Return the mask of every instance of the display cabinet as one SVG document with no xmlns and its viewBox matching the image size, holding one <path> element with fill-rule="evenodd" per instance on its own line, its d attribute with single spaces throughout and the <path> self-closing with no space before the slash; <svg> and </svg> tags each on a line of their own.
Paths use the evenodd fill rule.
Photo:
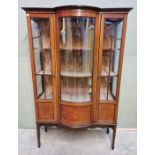
<svg viewBox="0 0 155 155">
<path fill-rule="evenodd" d="M 82 6 L 60 6 L 62 7 L 48 8 L 22 8 L 26 11 L 27 19 L 30 53 L 32 72 L 33 85 L 36 116 L 38 147 L 40 147 L 40 127 L 45 125 L 45 131 L 47 131 L 47 126 L 52 126 L 52 125 L 71 128 L 73 129 L 89 127 L 102 127 L 107 128 L 107 134 L 110 127 L 113 131 L 112 144 L 112 149 L 114 148 L 114 144 L 117 124 L 117 118 L 120 86 L 123 58 L 127 20 L 127 16 L 131 8 L 122 8 L 106 9 L 94 7 Z"/>
</svg>

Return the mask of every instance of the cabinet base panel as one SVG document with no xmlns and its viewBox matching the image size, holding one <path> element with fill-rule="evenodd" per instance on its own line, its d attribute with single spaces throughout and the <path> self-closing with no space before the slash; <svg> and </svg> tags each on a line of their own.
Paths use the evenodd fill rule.
<svg viewBox="0 0 155 155">
<path fill-rule="evenodd" d="M 101 124 L 103 125 L 96 123 L 83 126 L 85 125 L 77 127 L 69 127 L 59 123 L 37 123 L 36 126 L 37 126 L 36 130 L 37 128 L 37 132 L 38 148 L 42 147 L 41 146 L 40 135 L 40 128 L 41 126 L 45 126 L 45 132 L 47 132 L 47 127 L 50 126 L 55 126 L 59 128 L 65 128 L 73 130 L 78 130 L 86 128 L 94 128 L 98 127 L 103 128 L 107 128 L 107 133 L 109 133 L 109 129 L 110 127 L 113 131 L 111 146 L 112 151 L 114 149 L 115 141 L 116 131 L 117 125 L 115 124 Z"/>
</svg>

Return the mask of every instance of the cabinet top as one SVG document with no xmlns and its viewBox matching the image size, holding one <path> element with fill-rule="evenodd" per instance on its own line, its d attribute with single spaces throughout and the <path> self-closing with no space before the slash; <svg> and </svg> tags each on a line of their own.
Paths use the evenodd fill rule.
<svg viewBox="0 0 155 155">
<path fill-rule="evenodd" d="M 22 7 L 23 10 L 28 11 L 41 11 L 45 12 L 54 11 L 54 12 L 56 11 L 63 10 L 76 9 L 89 10 L 96 11 L 100 12 L 98 11 L 107 12 L 128 12 L 134 8 L 101 8 L 92 6 L 78 5 L 67 5 L 65 6 L 61 6 L 50 8 L 33 7 Z"/>
</svg>

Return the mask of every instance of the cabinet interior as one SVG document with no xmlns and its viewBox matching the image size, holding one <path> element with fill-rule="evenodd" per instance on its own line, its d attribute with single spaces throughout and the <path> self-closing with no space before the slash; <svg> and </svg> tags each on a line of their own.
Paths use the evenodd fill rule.
<svg viewBox="0 0 155 155">
<path fill-rule="evenodd" d="M 61 100 L 71 102 L 92 102 L 92 88 L 93 66 L 94 46 L 95 24 L 95 18 L 81 17 L 59 17 L 59 35 L 60 65 L 60 73 Z M 122 27 L 122 20 L 118 19 L 105 19 L 103 25 L 104 23 L 104 30 L 103 39 L 101 71 L 100 76 L 100 100 L 115 100 L 116 96 L 117 79 L 118 73 L 119 59 L 121 39 Z M 50 31 L 50 26 L 48 18 L 31 18 L 32 32 L 35 61 L 36 72 L 37 80 L 37 86 L 38 98 L 43 99 L 52 99 L 52 83 L 51 76 L 52 78 L 51 59 Z"/>
</svg>

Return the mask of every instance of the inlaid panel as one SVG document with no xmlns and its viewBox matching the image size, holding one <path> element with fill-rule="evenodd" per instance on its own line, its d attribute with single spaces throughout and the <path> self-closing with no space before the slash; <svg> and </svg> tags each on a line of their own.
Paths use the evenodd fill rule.
<svg viewBox="0 0 155 155">
<path fill-rule="evenodd" d="M 98 115 L 99 117 L 99 121 L 101 121 L 109 123 L 113 123 L 114 121 L 115 107 L 115 105 L 113 104 L 99 104 L 99 111 Z"/>
<path fill-rule="evenodd" d="M 40 103 L 38 103 L 38 112 L 39 120 L 53 120 L 54 116 L 54 110 L 53 103 L 47 102 L 43 102 L 45 103 L 42 102 Z"/>
<path fill-rule="evenodd" d="M 61 105 L 61 109 L 62 113 L 61 120 L 62 122 L 73 123 L 87 123 L 91 121 L 91 105 L 89 106 L 90 105 L 86 106 L 71 106 Z"/>
</svg>

